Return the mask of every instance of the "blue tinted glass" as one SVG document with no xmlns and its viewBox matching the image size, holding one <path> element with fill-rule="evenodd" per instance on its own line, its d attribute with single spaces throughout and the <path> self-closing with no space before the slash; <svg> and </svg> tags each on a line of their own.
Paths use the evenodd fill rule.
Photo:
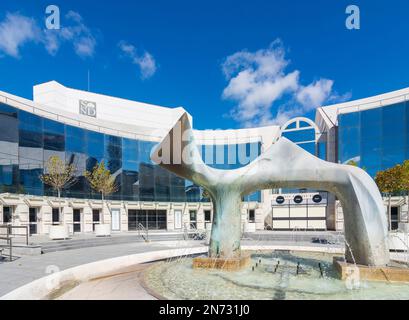
<svg viewBox="0 0 409 320">
<path fill-rule="evenodd" d="M 44 149 L 56 151 L 65 151 L 65 127 L 63 124 L 47 119 L 43 119 L 43 139 Z"/>
<path fill-rule="evenodd" d="M 154 166 L 150 164 L 145 163 L 141 163 L 140 165 L 139 176 L 139 196 L 141 201 L 154 201 Z"/>
<path fill-rule="evenodd" d="M 146 141 L 139 140 L 138 159 L 138 161 L 141 163 L 151 163 L 150 156 L 151 153 L 156 144 L 157 143 Z"/>
<path fill-rule="evenodd" d="M 370 127 L 368 128 L 375 127 L 381 127 L 382 117 L 382 109 L 380 108 L 376 108 L 374 109 L 366 110 L 361 112 L 361 126 L 364 127 Z"/>
<path fill-rule="evenodd" d="M 387 149 L 389 150 L 384 150 L 383 154 L 382 165 L 382 169 L 387 169 L 393 167 L 398 164 L 402 164 L 405 159 L 405 150 L 403 149 Z"/>
<path fill-rule="evenodd" d="M 170 201 L 170 175 L 168 171 L 158 166 L 154 166 L 155 192 L 155 201 L 159 201 L 164 202 Z"/>
<path fill-rule="evenodd" d="M 85 153 L 87 148 L 86 149 L 86 144 L 85 137 L 86 135 L 84 130 L 80 128 L 71 126 L 66 126 L 66 151 L 73 152 L 81 153 Z"/>
<path fill-rule="evenodd" d="M 43 146 L 43 123 L 42 118 L 23 111 L 19 111 L 19 145 L 22 147 L 38 148 Z"/>
<path fill-rule="evenodd" d="M 287 132 L 283 132 L 283 136 L 295 143 L 302 142 L 311 141 L 315 141 L 315 130 L 313 129 L 305 129 L 307 130 L 291 131 Z"/>
<path fill-rule="evenodd" d="M 293 122 L 291 123 L 284 128 L 285 129 L 296 129 L 297 123 L 295 122 Z"/>
<path fill-rule="evenodd" d="M 359 127 L 360 125 L 360 113 L 358 112 L 352 112 L 354 113 L 350 113 L 340 114 L 338 118 L 339 126 L 339 128 L 354 127 Z"/>
<path fill-rule="evenodd" d="M 138 171 L 138 164 L 139 166 L 138 157 L 138 141 L 125 138 L 123 140 L 123 148 L 122 152 L 123 156 L 123 168 L 124 170 L 133 171 Z"/>
<path fill-rule="evenodd" d="M 4 104 L 0 104 L 0 141 L 18 143 L 19 139 L 18 131 L 18 127 L 17 110 Z"/>
<path fill-rule="evenodd" d="M 19 173 L 18 166 L 16 165 L 0 165 L 0 182 L 1 192 L 4 193 L 24 193 L 23 189 L 19 187 Z"/>
<path fill-rule="evenodd" d="M 349 128 L 347 127 L 345 128 L 339 127 L 339 138 L 338 142 L 339 146 L 339 161 L 342 163 L 346 163 L 352 160 L 359 164 L 360 158 L 360 131 L 359 127 L 355 128 L 353 127 Z"/>
<path fill-rule="evenodd" d="M 319 143 L 318 144 L 318 157 L 323 160 L 327 160 L 327 154 L 326 150 L 327 146 L 326 142 L 321 142 Z"/>
<path fill-rule="evenodd" d="M 305 143 L 297 145 L 302 148 L 308 152 L 314 155 L 316 154 L 316 147 L 315 143 Z"/>
<path fill-rule="evenodd" d="M 110 170 L 112 174 L 116 174 L 122 167 L 122 139 L 118 137 L 109 135 L 105 135 L 105 149 L 104 158 L 105 158 L 108 169 Z"/>
<path fill-rule="evenodd" d="M 21 185 L 23 189 L 25 194 L 33 195 L 37 195 L 39 196 L 43 195 L 43 185 L 39 177 L 43 172 L 42 169 L 22 170 L 21 168 L 19 173 L 20 181 L 20 185 Z"/>
</svg>

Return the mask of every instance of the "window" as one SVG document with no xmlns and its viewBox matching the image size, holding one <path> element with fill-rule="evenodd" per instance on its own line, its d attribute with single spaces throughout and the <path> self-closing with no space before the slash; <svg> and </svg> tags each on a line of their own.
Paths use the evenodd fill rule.
<svg viewBox="0 0 409 320">
<path fill-rule="evenodd" d="M 248 215 L 248 221 L 251 223 L 255 223 L 255 210 L 249 210 Z"/>
<path fill-rule="evenodd" d="M 81 232 L 81 210 L 79 209 L 74 209 L 73 212 L 73 231 L 76 232 Z"/>
<path fill-rule="evenodd" d="M 92 212 L 93 229 L 94 232 L 95 230 L 95 225 L 100 223 L 100 210 L 98 209 L 93 209 Z"/>
<path fill-rule="evenodd" d="M 3 222 L 4 224 L 11 223 L 12 223 L 12 208 L 10 207 L 3 207 Z"/>
<path fill-rule="evenodd" d="M 52 224 L 54 225 L 58 225 L 60 221 L 59 208 L 52 208 Z"/>
<path fill-rule="evenodd" d="M 211 211 L 209 210 L 205 210 L 204 212 L 205 222 L 211 222 Z"/>
<path fill-rule="evenodd" d="M 390 216 L 391 222 L 391 230 L 397 230 L 399 227 L 399 208 L 397 207 L 392 207 L 391 210 L 391 218 Z"/>
<path fill-rule="evenodd" d="M 190 210 L 189 213 L 190 219 L 190 223 L 191 227 L 195 228 L 196 230 L 197 226 L 197 211 L 195 210 Z"/>
<path fill-rule="evenodd" d="M 29 210 L 29 225 L 30 235 L 37 234 L 37 208 L 30 207 Z"/>
<path fill-rule="evenodd" d="M 133 231 L 138 230 L 140 224 L 145 228 L 160 230 L 167 229 L 167 210 L 139 210 L 129 209 L 128 212 L 128 230 Z"/>
</svg>

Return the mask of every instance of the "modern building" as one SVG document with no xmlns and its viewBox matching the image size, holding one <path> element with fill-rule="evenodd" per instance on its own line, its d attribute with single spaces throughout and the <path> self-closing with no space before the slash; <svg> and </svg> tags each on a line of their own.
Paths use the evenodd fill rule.
<svg viewBox="0 0 409 320">
<path fill-rule="evenodd" d="M 212 219 L 212 205 L 201 188 L 162 169 L 150 161 L 150 154 L 156 144 L 160 142 L 181 115 L 186 111 L 182 107 L 170 108 L 146 104 L 68 88 L 53 81 L 33 87 L 33 101 L 0 92 L 0 224 L 28 225 L 32 234 L 47 234 L 51 225 L 63 223 L 69 226 L 71 232 L 93 232 L 95 225 L 103 221 L 111 223 L 112 231 L 124 232 L 137 230 L 139 225 L 158 230 L 182 230 L 186 228 L 204 229 Z M 306 118 L 296 118 L 281 127 L 275 126 L 236 130 L 214 130 L 194 131 L 204 161 L 215 168 L 232 169 L 247 165 L 283 135 L 310 152 L 329 161 L 344 163 L 353 160 L 373 176 L 376 172 L 409 158 L 409 106 L 406 102 L 409 95 L 409 88 L 384 95 L 317 109 L 315 122 Z M 342 210 L 333 195 L 319 190 L 293 190 L 263 190 L 243 198 L 242 213 L 243 229 L 248 231 L 261 230 L 309 230 L 342 229 Z M 63 191 L 61 204 L 57 199 L 55 191 L 42 183 L 39 177 L 45 171 L 45 163 L 54 154 L 77 168 L 75 183 Z M 103 207 L 100 196 L 91 189 L 84 177 L 84 172 L 91 169 L 102 159 L 115 177 L 119 189 L 108 197 L 107 207 Z M 394 205 L 394 220 L 407 220 L 407 209 L 399 198 Z"/>
</svg>

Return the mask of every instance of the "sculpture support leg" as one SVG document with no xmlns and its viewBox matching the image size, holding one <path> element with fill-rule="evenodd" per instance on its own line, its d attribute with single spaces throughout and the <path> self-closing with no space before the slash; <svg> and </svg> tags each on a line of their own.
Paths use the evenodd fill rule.
<svg viewBox="0 0 409 320">
<path fill-rule="evenodd" d="M 236 258 L 240 256 L 241 221 L 241 214 L 240 209 L 241 199 L 239 193 L 226 191 L 222 190 L 217 192 L 213 199 L 214 213 L 209 252 L 209 257 L 218 258 Z"/>
</svg>

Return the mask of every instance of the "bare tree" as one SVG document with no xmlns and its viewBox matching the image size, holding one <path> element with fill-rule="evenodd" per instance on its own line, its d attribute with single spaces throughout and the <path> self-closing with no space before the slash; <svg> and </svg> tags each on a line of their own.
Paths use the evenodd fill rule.
<svg viewBox="0 0 409 320">
<path fill-rule="evenodd" d="M 103 206 L 104 206 L 105 198 L 106 196 L 115 192 L 119 189 L 115 181 L 115 177 L 111 174 L 110 170 L 105 167 L 104 161 L 99 162 L 101 163 L 97 163 L 91 172 L 87 171 L 84 174 L 90 185 L 95 191 L 101 193 L 101 197 Z M 104 225 L 104 216 L 102 213 L 102 222 Z M 111 210 L 108 208 L 109 211 L 111 215 Z"/>
<path fill-rule="evenodd" d="M 44 170 L 44 174 L 40 175 L 40 178 L 43 183 L 52 187 L 58 193 L 59 207 L 59 218 L 60 222 L 65 220 L 61 218 L 63 215 L 61 205 L 61 194 L 62 190 L 74 184 L 77 180 L 75 175 L 76 169 L 75 165 L 71 164 L 66 164 L 58 155 L 53 155 L 46 162 Z"/>
<path fill-rule="evenodd" d="M 404 187 L 402 181 L 403 172 L 403 168 L 401 165 L 397 165 L 394 167 L 390 168 L 383 171 L 380 171 L 376 174 L 375 181 L 379 189 L 382 193 L 387 194 L 389 199 L 388 204 L 388 215 L 389 229 L 392 230 L 391 211 L 391 199 L 393 194 L 403 190 Z"/>
</svg>

